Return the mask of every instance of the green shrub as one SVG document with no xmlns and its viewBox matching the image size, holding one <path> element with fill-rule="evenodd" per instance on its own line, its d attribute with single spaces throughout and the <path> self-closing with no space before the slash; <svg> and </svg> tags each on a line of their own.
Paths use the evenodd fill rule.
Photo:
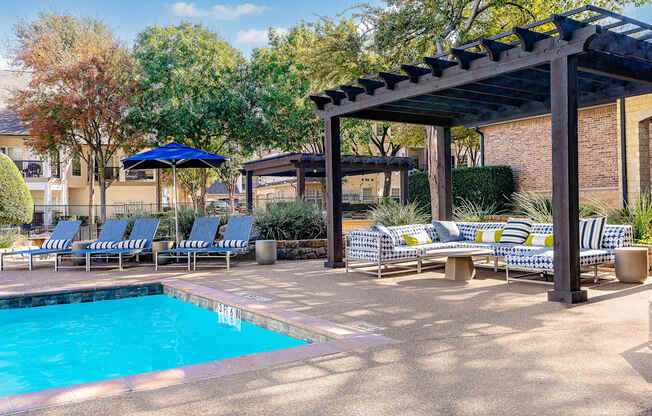
<svg viewBox="0 0 652 416">
<path fill-rule="evenodd" d="M 481 167 L 457 168 L 452 170 L 452 188 L 453 204 L 457 206 L 466 203 L 470 203 L 484 207 L 494 206 L 497 212 L 502 212 L 509 208 L 511 195 L 515 187 L 511 166 L 485 166 Z M 418 172 L 409 176 L 408 187 L 410 202 L 414 202 L 425 212 L 430 213 L 430 192 L 427 172 Z"/>
<path fill-rule="evenodd" d="M 33 210 L 33 201 L 29 190 L 20 172 L 15 164 L 9 157 L 4 154 L 0 153 L 0 224 L 7 224 L 20 225 L 32 222 Z"/>
<path fill-rule="evenodd" d="M 322 212 L 312 203 L 305 201 L 298 201 L 294 202 L 283 202 L 268 204 L 264 210 L 256 211 L 254 215 L 256 229 L 264 238 L 278 240 L 292 240 L 315 239 L 326 238 L 326 225 Z"/>
<path fill-rule="evenodd" d="M 421 224 L 429 222 L 429 216 L 415 203 L 410 203 L 406 205 L 403 205 L 392 199 L 384 199 L 377 207 L 369 211 L 369 218 L 375 223 L 380 223 L 389 226 L 393 226 L 415 224 Z"/>
<path fill-rule="evenodd" d="M 652 243 L 652 196 L 647 193 L 642 193 L 635 201 L 631 202 L 615 216 L 615 222 L 631 225 L 632 227 L 634 242 L 646 244 Z"/>
<path fill-rule="evenodd" d="M 15 238 L 17 234 L 16 230 L 12 229 L 0 229 L 0 249 L 2 249 L 11 248 L 13 244 Z"/>
<path fill-rule="evenodd" d="M 531 192 L 519 192 L 512 195 L 513 210 L 516 214 L 528 217 L 539 223 L 553 223 L 553 218 L 552 199 L 550 195 Z M 588 198 L 580 199 L 579 216 L 582 218 L 597 216 L 605 216 L 609 218 L 609 223 L 612 223 L 611 219 L 615 215 L 615 210 L 599 200 Z"/>
<path fill-rule="evenodd" d="M 464 199 L 460 199 L 453 210 L 453 216 L 454 220 L 464 222 L 484 222 L 487 216 L 498 214 L 495 203 L 487 204 L 482 201 L 478 202 L 472 201 L 468 201 Z"/>
</svg>

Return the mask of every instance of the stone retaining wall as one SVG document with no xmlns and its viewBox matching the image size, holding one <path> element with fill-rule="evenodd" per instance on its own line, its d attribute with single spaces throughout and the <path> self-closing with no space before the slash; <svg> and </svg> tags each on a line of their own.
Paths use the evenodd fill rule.
<svg viewBox="0 0 652 416">
<path fill-rule="evenodd" d="M 326 258 L 327 252 L 327 239 L 314 239 L 312 240 L 285 240 L 277 241 L 277 258 L 280 260 L 294 260 L 315 259 Z"/>
</svg>

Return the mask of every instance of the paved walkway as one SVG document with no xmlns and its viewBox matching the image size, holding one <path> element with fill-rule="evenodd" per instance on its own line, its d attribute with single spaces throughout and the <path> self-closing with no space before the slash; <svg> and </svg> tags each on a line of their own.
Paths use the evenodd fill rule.
<svg viewBox="0 0 652 416">
<path fill-rule="evenodd" d="M 187 274 L 179 270 L 154 274 L 150 268 L 140 267 L 123 272 L 99 271 L 88 274 L 81 271 L 51 272 L 51 263 L 32 272 L 22 271 L 0 272 L 0 294 L 59 287 L 84 286 L 175 277 L 234 293 L 266 296 L 271 304 L 347 325 L 368 328 L 401 342 L 375 349 L 336 354 L 266 369 L 146 392 L 140 392 L 42 410 L 39 415 L 180 415 L 199 414 L 222 415 L 332 415 L 539 414 L 592 415 L 652 414 L 652 354 L 648 303 L 652 296 L 652 284 L 645 285 L 603 284 L 589 290 L 590 303 L 572 307 L 546 301 L 546 287 L 522 284 L 505 285 L 500 276 L 483 270 L 475 280 L 466 283 L 446 281 L 438 271 L 403 275 L 376 280 L 370 276 L 323 269 L 321 261 L 279 263 L 274 266 L 239 264 L 229 272 L 219 269 Z"/>
</svg>

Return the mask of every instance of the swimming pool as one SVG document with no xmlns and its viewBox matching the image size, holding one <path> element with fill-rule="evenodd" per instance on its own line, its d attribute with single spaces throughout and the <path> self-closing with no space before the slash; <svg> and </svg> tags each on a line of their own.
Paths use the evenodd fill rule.
<svg viewBox="0 0 652 416">
<path fill-rule="evenodd" d="M 252 324 L 241 319 L 240 310 L 223 306 L 217 312 L 162 294 L 79 303 L 68 303 L 39 307 L 0 309 L 0 396 L 5 396 L 184 366 L 303 345 L 308 342 Z"/>
</svg>

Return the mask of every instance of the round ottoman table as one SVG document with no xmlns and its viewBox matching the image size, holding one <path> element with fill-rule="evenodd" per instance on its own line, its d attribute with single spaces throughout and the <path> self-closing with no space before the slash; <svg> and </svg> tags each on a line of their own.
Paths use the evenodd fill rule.
<svg viewBox="0 0 652 416">
<path fill-rule="evenodd" d="M 648 249 L 645 247 L 622 247 L 614 249 L 615 257 L 615 264 L 616 276 L 619 281 L 626 283 L 641 283 L 646 282 L 648 270 Z"/>
<path fill-rule="evenodd" d="M 258 264 L 263 265 L 267 265 L 274 264 L 277 259 L 277 245 L 276 240 L 257 240 L 255 243 L 255 250 L 256 260 Z"/>
</svg>

